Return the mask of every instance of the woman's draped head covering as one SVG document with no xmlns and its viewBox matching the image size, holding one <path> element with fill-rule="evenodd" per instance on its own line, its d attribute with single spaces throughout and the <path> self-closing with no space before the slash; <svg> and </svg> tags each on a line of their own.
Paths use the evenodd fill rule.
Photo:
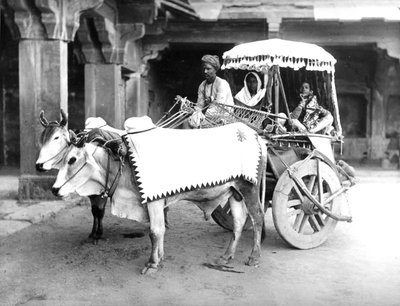
<svg viewBox="0 0 400 306">
<path fill-rule="evenodd" d="M 207 55 L 209 54 L 205 55 L 201 58 L 201 62 L 204 63 L 210 64 L 211 66 L 215 68 L 215 69 L 217 72 L 220 68 L 220 64 L 219 57 L 216 55 Z"/>
<path fill-rule="evenodd" d="M 262 83 L 260 78 L 257 73 L 253 72 L 248 72 L 250 73 L 247 73 L 244 79 L 244 85 L 247 89 L 248 91 L 247 80 L 250 75 L 251 75 L 255 77 L 257 81 L 257 88 L 256 92 L 258 93 L 260 91 Z"/>
<path fill-rule="evenodd" d="M 266 88 L 261 89 L 262 83 L 260 78 L 257 73 L 253 72 L 250 72 L 245 75 L 244 80 L 244 87 L 236 94 L 235 99 L 239 100 L 241 103 L 245 104 L 250 107 L 252 107 L 256 105 L 265 95 Z M 257 90 L 256 94 L 252 97 L 249 91 L 247 84 L 247 78 L 251 75 L 252 75 L 256 78 L 257 82 Z"/>
</svg>

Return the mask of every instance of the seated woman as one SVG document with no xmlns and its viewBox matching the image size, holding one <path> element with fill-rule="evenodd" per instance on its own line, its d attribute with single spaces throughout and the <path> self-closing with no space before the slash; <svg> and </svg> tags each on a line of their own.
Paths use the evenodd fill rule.
<svg viewBox="0 0 400 306">
<path fill-rule="evenodd" d="M 318 104 L 316 97 L 313 92 L 310 88 L 310 84 L 306 82 L 303 82 L 300 88 L 300 96 L 301 100 L 296 108 L 291 112 L 290 116 L 292 120 L 292 127 L 302 132 L 316 133 L 320 133 L 324 134 L 328 132 L 333 122 L 333 117 L 330 112 Z"/>
<path fill-rule="evenodd" d="M 235 104 L 240 106 L 244 106 L 254 108 L 259 108 L 262 103 L 263 99 L 265 95 L 266 89 L 264 88 L 261 89 L 262 83 L 260 78 L 256 72 L 250 72 L 245 75 L 244 81 L 244 87 L 235 95 L 234 100 Z"/>
</svg>

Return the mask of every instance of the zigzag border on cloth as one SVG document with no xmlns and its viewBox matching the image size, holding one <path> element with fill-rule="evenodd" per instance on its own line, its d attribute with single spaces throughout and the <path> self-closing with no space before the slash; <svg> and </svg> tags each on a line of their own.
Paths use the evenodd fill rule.
<svg viewBox="0 0 400 306">
<path fill-rule="evenodd" d="M 142 199 L 142 204 L 184 192 L 200 189 L 209 188 L 220 185 L 235 179 L 242 178 L 254 184 L 257 184 L 258 172 L 258 166 L 262 159 L 262 149 L 259 137 L 255 131 L 241 123 L 234 123 L 226 126 L 208 129 L 192 130 L 183 130 L 159 128 L 134 135 L 127 134 L 122 137 L 128 149 L 129 161 L 136 179 Z M 148 143 L 142 146 L 145 142 L 158 140 L 166 142 L 166 135 L 171 136 L 171 139 L 176 138 L 171 144 L 173 154 L 164 154 L 168 157 L 177 156 L 176 161 L 181 161 L 179 157 L 188 160 L 188 156 L 175 154 L 177 152 L 182 152 L 184 147 L 191 147 L 195 144 L 200 147 L 204 144 L 200 141 L 205 138 L 210 144 L 225 142 L 219 137 L 225 135 L 231 137 L 227 141 L 234 139 L 238 140 L 232 144 L 232 151 L 227 148 L 227 155 L 223 156 L 225 164 L 231 161 L 237 162 L 230 167 L 226 167 L 225 172 L 220 175 L 211 172 L 205 177 L 196 178 L 196 166 L 199 171 L 204 170 L 205 165 L 213 159 L 206 159 L 204 163 L 196 161 L 196 157 L 202 158 L 204 154 L 208 154 L 209 152 L 199 152 L 198 156 L 190 159 L 192 163 L 185 166 L 187 167 L 191 166 L 193 171 L 183 170 L 185 175 L 194 173 L 193 177 L 189 178 L 177 179 L 176 185 L 170 186 L 171 182 L 164 184 L 165 186 L 156 191 L 152 190 L 154 185 L 162 185 L 164 179 L 168 180 L 170 172 L 174 170 L 173 166 L 174 160 L 168 160 L 166 164 L 162 158 L 164 155 L 160 153 L 159 158 L 155 161 L 153 169 L 149 164 L 145 157 L 142 161 L 140 156 L 146 156 L 145 152 L 151 147 L 153 151 L 158 149 L 162 144 L 154 144 L 154 147 Z M 217 146 L 217 155 L 222 153 L 223 146 Z M 185 140 L 193 139 L 192 144 L 184 142 Z M 188 152 L 193 154 L 195 152 L 192 147 Z M 144 174 L 150 170 L 151 176 Z M 180 143 L 178 147 L 173 147 L 178 145 L 177 139 Z M 165 165 L 165 168 L 156 168 Z M 177 172 L 183 175 L 182 170 Z M 216 133 L 217 139 L 213 137 Z"/>
</svg>

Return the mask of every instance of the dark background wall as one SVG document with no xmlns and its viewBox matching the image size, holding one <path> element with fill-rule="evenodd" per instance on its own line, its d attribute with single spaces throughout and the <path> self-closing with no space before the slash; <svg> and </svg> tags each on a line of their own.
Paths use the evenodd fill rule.
<svg viewBox="0 0 400 306">
<path fill-rule="evenodd" d="M 12 39 L 11 34 L 4 23 L 4 18 L 1 18 L 0 49 L 0 134 L 0 166 L 19 166 L 20 152 L 19 118 L 19 100 L 18 47 L 18 41 Z"/>
<path fill-rule="evenodd" d="M 203 80 L 201 69 L 201 57 L 206 54 L 218 55 L 222 64 L 222 53 L 233 46 L 232 44 L 202 44 L 173 44 L 166 50 L 162 54 L 161 60 L 153 62 L 151 66 L 150 82 L 158 82 L 159 87 L 164 89 L 155 94 L 154 100 L 150 103 L 151 108 L 158 107 L 164 112 L 168 110 L 173 105 L 175 96 L 178 95 L 185 97 L 194 102 L 197 102 L 197 93 L 198 87 Z M 223 72 L 219 70 L 218 76 L 223 77 Z M 151 117 L 156 121 L 158 118 Z"/>
</svg>

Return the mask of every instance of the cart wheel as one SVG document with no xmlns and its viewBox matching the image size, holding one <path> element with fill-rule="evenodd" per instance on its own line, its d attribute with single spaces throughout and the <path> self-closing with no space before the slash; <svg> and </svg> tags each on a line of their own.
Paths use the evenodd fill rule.
<svg viewBox="0 0 400 306">
<path fill-rule="evenodd" d="M 272 205 L 272 214 L 275 227 L 282 239 L 292 246 L 299 249 L 308 249 L 317 247 L 326 241 L 328 237 L 335 228 L 337 221 L 329 217 L 316 208 L 314 204 L 302 193 L 295 183 L 289 176 L 286 170 L 278 180 L 273 196 Z M 341 187 L 340 181 L 335 172 L 325 163 L 317 159 L 312 159 L 302 165 L 303 161 L 298 161 L 291 166 L 297 169 L 295 176 L 303 181 L 306 187 L 321 204 L 321 200 L 326 199 Z M 338 196 L 329 202 L 323 204 L 325 208 L 336 214 L 339 214 L 342 196 Z"/>
<path fill-rule="evenodd" d="M 232 216 L 230 212 L 230 208 L 229 204 L 227 204 L 223 207 L 219 206 L 215 209 L 211 215 L 213 219 L 218 225 L 227 230 L 232 231 L 233 229 L 233 220 Z M 251 223 L 251 219 L 248 217 L 244 226 L 244 230 L 245 230 L 249 229 L 252 225 Z"/>
</svg>

